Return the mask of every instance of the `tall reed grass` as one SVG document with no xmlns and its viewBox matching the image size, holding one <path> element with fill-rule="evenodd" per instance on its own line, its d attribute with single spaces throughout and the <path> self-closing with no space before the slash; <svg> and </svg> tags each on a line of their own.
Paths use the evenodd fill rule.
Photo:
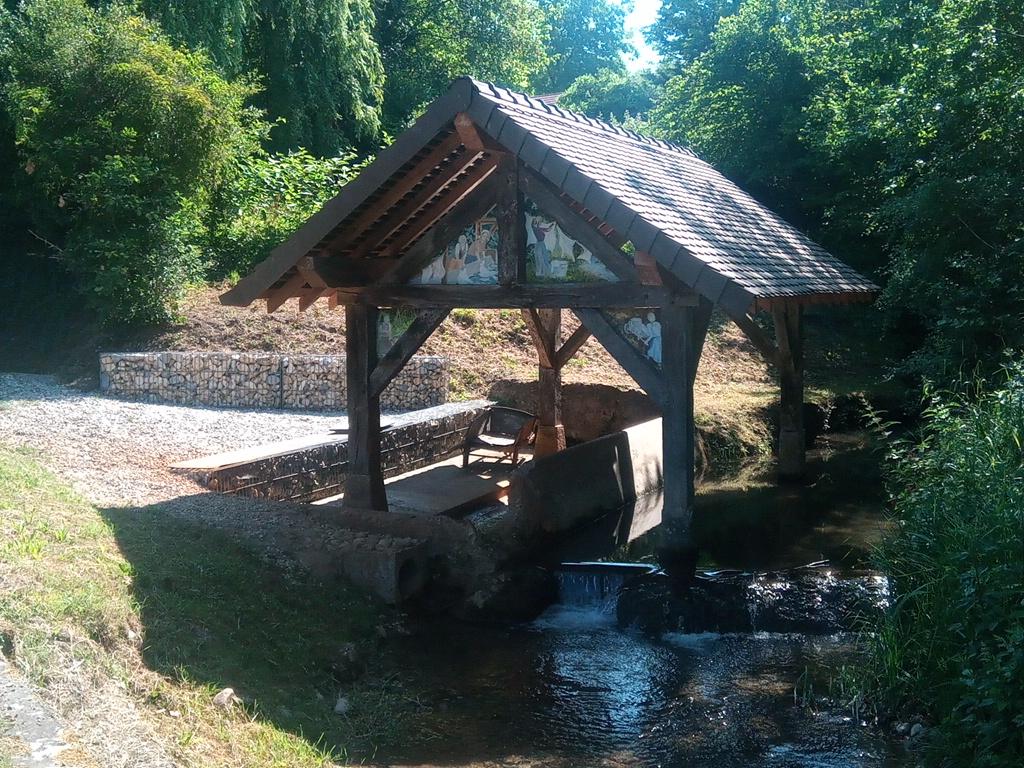
<svg viewBox="0 0 1024 768">
<path fill-rule="evenodd" d="M 893 603 L 872 634 L 871 652 L 866 677 L 868 696 L 883 710 L 895 715 L 920 712 L 934 724 L 923 750 L 925 762 L 933 765 L 999 767 L 1024 765 L 1024 450 L 1024 365 L 1016 365 L 995 388 L 976 382 L 955 392 L 928 392 L 923 425 L 914 439 L 896 442 L 889 463 L 889 479 L 896 525 L 877 553 L 877 565 L 891 576 Z"/>
</svg>

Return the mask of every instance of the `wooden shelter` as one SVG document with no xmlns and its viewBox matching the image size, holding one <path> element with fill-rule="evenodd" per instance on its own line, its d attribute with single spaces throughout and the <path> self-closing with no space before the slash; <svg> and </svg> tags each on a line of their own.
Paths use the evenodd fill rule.
<svg viewBox="0 0 1024 768">
<path fill-rule="evenodd" d="M 520 308 L 539 354 L 538 454 L 563 448 L 560 371 L 592 334 L 662 409 L 665 515 L 688 521 L 693 500 L 693 383 L 712 309 L 721 306 L 777 368 L 781 379 L 780 475 L 800 476 L 804 462 L 802 310 L 807 304 L 871 301 L 878 288 L 752 199 L 689 150 L 607 124 L 493 85 L 462 77 L 364 171 L 221 299 L 226 304 L 243 306 L 264 298 L 270 312 L 295 296 L 303 310 L 322 297 L 345 308 L 348 400 L 350 427 L 346 507 L 387 510 L 379 450 L 381 392 L 453 308 Z M 561 343 L 562 309 L 573 311 L 582 326 Z M 752 316 L 761 310 L 773 315 L 777 341 L 762 332 Z"/>
</svg>

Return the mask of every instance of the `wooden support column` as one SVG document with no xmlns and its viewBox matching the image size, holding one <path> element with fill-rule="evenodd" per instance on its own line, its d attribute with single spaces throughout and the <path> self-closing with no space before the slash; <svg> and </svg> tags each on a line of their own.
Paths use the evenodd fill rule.
<svg viewBox="0 0 1024 768">
<path fill-rule="evenodd" d="M 371 376 L 378 363 L 377 339 L 378 327 L 378 309 L 371 307 L 350 304 L 346 309 L 346 369 L 349 430 L 348 435 L 348 465 L 343 503 L 345 509 L 384 511 L 388 510 L 383 478 L 380 448 L 380 405 L 379 394 L 374 394 L 371 387 Z"/>
<path fill-rule="evenodd" d="M 693 367 L 696 361 L 694 351 L 694 309 L 671 305 L 662 308 L 661 317 L 663 346 L 662 351 L 662 364 L 664 399 L 662 406 L 664 501 L 663 521 L 671 521 L 681 528 L 688 528 L 692 515 L 694 495 L 694 446 L 695 442 L 693 392 Z"/>
<path fill-rule="evenodd" d="M 778 455 L 778 479 L 785 481 L 801 480 L 805 475 L 806 441 L 803 416 L 804 372 L 802 308 L 794 305 L 785 305 L 773 311 L 778 348 L 778 367 L 780 378 L 780 425 Z"/>
<path fill-rule="evenodd" d="M 561 368 L 559 364 L 558 347 L 561 331 L 561 309 L 524 309 L 523 314 L 538 352 L 538 400 L 537 407 L 538 425 L 534 453 L 535 457 L 547 456 L 562 450 L 566 447 L 565 434 L 562 416 Z"/>
</svg>

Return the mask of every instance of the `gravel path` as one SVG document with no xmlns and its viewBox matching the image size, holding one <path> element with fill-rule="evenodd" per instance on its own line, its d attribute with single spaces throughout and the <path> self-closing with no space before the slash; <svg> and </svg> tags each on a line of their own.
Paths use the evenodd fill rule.
<svg viewBox="0 0 1024 768">
<path fill-rule="evenodd" d="M 171 473 L 166 467 L 174 462 L 210 454 L 328 432 L 348 426 L 344 412 L 324 413 L 244 410 L 152 404 L 122 401 L 65 388 L 48 376 L 0 373 L 0 444 L 31 447 L 42 452 L 41 461 L 53 471 L 74 483 L 76 490 L 95 504 L 114 506 L 145 505 L 197 492 L 198 487 L 186 478 Z M 400 424 L 423 418 L 428 412 L 420 411 L 386 416 L 383 421 Z M 429 410 L 431 415 L 462 406 L 457 404 Z"/>
</svg>

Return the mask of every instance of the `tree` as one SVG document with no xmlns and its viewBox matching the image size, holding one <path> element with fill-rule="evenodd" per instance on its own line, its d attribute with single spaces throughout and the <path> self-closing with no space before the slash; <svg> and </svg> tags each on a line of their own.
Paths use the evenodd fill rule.
<svg viewBox="0 0 1024 768">
<path fill-rule="evenodd" d="M 488 0 L 382 0 L 378 10 L 377 38 L 387 74 L 384 99 L 384 125 L 390 133 L 400 132 L 423 106 L 445 91 L 454 78 L 469 75 L 524 89 L 548 64 L 546 51 L 547 27 L 543 14 L 534 0 L 511 0 L 499 4 Z"/>
<path fill-rule="evenodd" d="M 827 155 L 827 161 L 851 168 L 853 196 L 847 208 L 884 241 L 889 256 L 888 283 L 883 301 L 896 336 L 917 350 L 911 368 L 941 376 L 956 372 L 965 360 L 998 364 L 1003 348 L 1016 342 L 1024 315 L 1024 214 L 1019 199 L 1024 180 L 1024 93 L 1019 75 L 1024 67 L 1024 16 L 1020 1 L 978 0 L 873 0 L 837 10 L 829 33 L 816 40 L 819 87 L 809 109 L 812 124 L 809 136 Z"/>
<path fill-rule="evenodd" d="M 384 79 L 383 67 L 373 32 L 375 25 L 372 0 L 141 0 L 145 13 L 158 20 L 178 43 L 207 51 L 228 78 L 252 72 L 263 85 L 254 102 L 278 123 L 271 132 L 271 147 L 280 151 L 304 147 L 317 154 L 334 155 L 353 145 L 366 148 L 375 146 L 379 138 Z"/>
<path fill-rule="evenodd" d="M 647 73 L 629 73 L 606 69 L 590 75 L 584 75 L 576 79 L 559 98 L 558 104 L 596 118 L 621 122 L 629 116 L 634 117 L 647 114 L 654 105 L 658 90 Z"/>
<path fill-rule="evenodd" d="M 695 59 L 711 46 L 711 37 L 721 18 L 729 16 L 737 11 L 741 0 L 662 0 L 656 21 L 645 30 L 649 42 L 664 59 L 664 65 L 672 74 Z"/>
<path fill-rule="evenodd" d="M 551 29 L 548 51 L 551 58 L 548 68 L 533 83 L 535 90 L 554 92 L 563 90 L 581 75 L 594 74 L 603 69 L 624 73 L 623 55 L 632 52 L 632 46 L 626 39 L 624 23 L 627 8 L 613 0 L 541 0 L 541 5 Z"/>
<path fill-rule="evenodd" d="M 710 47 L 665 84 L 663 97 L 651 117 L 655 130 L 668 139 L 692 146 L 702 156 L 779 213 L 801 225 L 812 227 L 821 221 L 824 201 L 834 183 L 831 172 L 802 141 L 805 109 L 812 99 L 813 89 L 803 41 L 809 23 L 800 0 L 746 0 L 736 14 L 722 19 L 714 33 Z"/>
<path fill-rule="evenodd" d="M 17 13 L 0 18 L 0 105 L 16 144 L 19 170 L 3 193 L 5 205 L 16 208 L 35 242 L 66 267 L 66 281 L 77 287 L 87 303 L 108 321 L 142 323 L 166 320 L 183 288 L 203 275 L 203 217 L 208 201 L 234 158 L 255 151 L 268 126 L 245 104 L 254 91 L 246 81 L 231 83 L 215 72 L 207 56 L 174 48 L 157 26 L 118 3 L 96 11 L 81 0 L 28 0 Z"/>
</svg>

